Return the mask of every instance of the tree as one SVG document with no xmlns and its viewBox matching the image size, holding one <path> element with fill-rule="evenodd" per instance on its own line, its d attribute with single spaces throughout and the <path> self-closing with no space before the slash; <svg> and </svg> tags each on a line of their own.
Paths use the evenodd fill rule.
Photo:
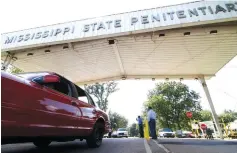
<svg viewBox="0 0 237 153">
<path fill-rule="evenodd" d="M 16 67 L 13 66 L 9 68 L 10 73 L 15 74 L 17 74 L 23 72 L 22 70 Z"/>
<path fill-rule="evenodd" d="M 106 112 L 108 108 L 108 98 L 110 95 L 118 90 L 117 85 L 117 83 L 113 81 L 109 81 L 109 82 L 102 83 L 98 83 L 91 85 L 86 85 L 84 86 L 86 91 L 90 94 L 96 97 L 97 99 L 97 103 L 100 109 L 101 109 Z"/>
<path fill-rule="evenodd" d="M 128 123 L 128 120 L 123 116 L 115 112 L 113 112 L 109 111 L 109 117 L 111 124 L 112 128 L 115 129 L 119 128 L 123 128 L 127 127 Z"/>
<path fill-rule="evenodd" d="M 131 137 L 138 136 L 139 135 L 139 131 L 138 131 L 136 123 L 133 123 L 129 128 L 129 132 Z"/>
<path fill-rule="evenodd" d="M 220 122 L 224 123 L 223 122 L 226 124 L 232 122 L 237 119 L 237 112 L 235 112 L 231 110 L 225 110 L 224 113 L 220 114 L 219 117 Z"/>
<path fill-rule="evenodd" d="M 174 129 L 172 130 L 183 129 L 190 129 L 190 125 L 188 124 L 190 120 L 186 117 L 186 112 L 190 110 L 193 114 L 193 119 L 199 119 L 200 117 L 200 111 L 202 110 L 200 104 L 200 100 L 199 102 L 200 96 L 194 91 L 189 89 L 187 85 L 183 84 L 180 82 L 176 82 L 172 81 L 174 82 L 167 82 L 158 84 L 157 83 L 155 88 L 148 93 L 148 101 L 144 103 L 146 107 L 151 106 L 156 113 L 157 113 L 159 126 L 164 128 L 165 127 Z"/>
<path fill-rule="evenodd" d="M 224 110 L 224 113 L 227 113 L 228 115 L 228 113 L 233 115 L 236 120 L 237 118 L 237 112 L 232 110 Z"/>
<path fill-rule="evenodd" d="M 207 110 L 202 110 L 200 113 L 201 116 L 200 120 L 203 121 L 211 121 L 212 119 L 212 115 L 211 111 Z"/>
</svg>

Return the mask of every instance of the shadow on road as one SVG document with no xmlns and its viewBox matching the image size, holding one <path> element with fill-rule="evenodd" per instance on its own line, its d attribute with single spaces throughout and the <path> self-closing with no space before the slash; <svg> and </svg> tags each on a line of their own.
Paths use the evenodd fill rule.
<svg viewBox="0 0 237 153">
<path fill-rule="evenodd" d="M 204 146 L 219 145 L 237 145 L 237 141 L 214 141 L 210 140 L 194 141 L 173 141 L 161 140 L 163 141 L 158 140 L 158 143 L 161 144 L 165 144 L 169 145 L 167 144 L 178 145 L 197 145 Z"/>
<path fill-rule="evenodd" d="M 57 144 L 51 144 L 48 148 L 42 149 L 40 149 L 36 147 L 33 145 L 19 147 L 15 147 L 15 148 L 10 146 L 8 147 L 3 147 L 2 145 L 2 153 L 49 153 L 66 152 L 78 152 L 82 151 L 89 150 L 93 151 L 93 149 L 89 148 L 88 147 L 86 143 L 74 142 L 76 143 L 64 144 L 63 143 Z"/>
</svg>

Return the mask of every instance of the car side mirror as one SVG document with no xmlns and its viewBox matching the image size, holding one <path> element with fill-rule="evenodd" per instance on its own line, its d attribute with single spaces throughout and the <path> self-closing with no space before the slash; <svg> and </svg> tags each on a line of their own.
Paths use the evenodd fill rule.
<svg viewBox="0 0 237 153">
<path fill-rule="evenodd" d="M 41 84 L 42 83 L 56 83 L 60 82 L 60 77 L 56 75 L 44 75 L 46 76 L 37 77 L 32 80 L 33 81 Z"/>
</svg>

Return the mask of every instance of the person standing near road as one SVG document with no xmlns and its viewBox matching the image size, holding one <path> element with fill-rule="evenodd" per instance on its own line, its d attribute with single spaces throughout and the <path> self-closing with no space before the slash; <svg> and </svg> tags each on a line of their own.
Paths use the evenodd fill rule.
<svg viewBox="0 0 237 153">
<path fill-rule="evenodd" d="M 149 106 L 148 109 L 148 113 L 147 114 L 149 127 L 150 133 L 150 137 L 151 135 L 152 139 L 157 139 L 156 128 L 156 113 L 151 109 L 153 108 Z"/>
<path fill-rule="evenodd" d="M 111 126 L 109 129 L 108 137 L 111 138 L 112 132 Z"/>
<path fill-rule="evenodd" d="M 138 118 L 136 120 L 138 121 L 139 129 L 140 137 L 143 138 L 144 138 L 143 124 L 143 121 L 141 117 L 139 115 Z"/>
</svg>

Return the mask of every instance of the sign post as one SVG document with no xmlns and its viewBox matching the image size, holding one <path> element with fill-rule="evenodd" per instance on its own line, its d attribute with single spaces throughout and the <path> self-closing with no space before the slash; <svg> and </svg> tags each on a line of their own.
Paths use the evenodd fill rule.
<svg viewBox="0 0 237 153">
<path fill-rule="evenodd" d="M 204 130 L 207 128 L 207 125 L 203 123 L 201 125 L 201 129 Z"/>
<path fill-rule="evenodd" d="M 205 137 L 204 133 L 205 134 L 207 134 L 207 130 L 205 129 L 207 129 L 207 125 L 203 123 L 202 123 L 200 127 L 202 130 L 203 136 Z"/>
<path fill-rule="evenodd" d="M 186 112 L 186 116 L 190 119 L 190 123 L 191 129 L 193 132 L 191 117 L 192 119 L 192 112 Z"/>
<path fill-rule="evenodd" d="M 192 112 L 186 112 L 186 116 L 191 119 L 192 117 Z"/>
</svg>

